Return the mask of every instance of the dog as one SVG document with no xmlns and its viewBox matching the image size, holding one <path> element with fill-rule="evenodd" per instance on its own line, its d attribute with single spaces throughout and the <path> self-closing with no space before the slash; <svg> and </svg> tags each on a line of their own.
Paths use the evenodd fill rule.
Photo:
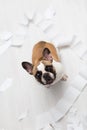
<svg viewBox="0 0 87 130">
<path fill-rule="evenodd" d="M 32 57 L 32 63 L 24 61 L 22 63 L 22 67 L 31 75 L 33 75 L 38 82 L 46 86 L 48 86 L 52 85 L 61 80 L 67 80 L 67 78 L 68 76 L 64 74 L 64 71 L 63 66 L 61 62 L 60 57 L 57 51 L 57 47 L 56 49 L 55 46 L 51 43 L 45 41 L 41 41 L 37 43 L 36 43 L 33 48 Z"/>
</svg>

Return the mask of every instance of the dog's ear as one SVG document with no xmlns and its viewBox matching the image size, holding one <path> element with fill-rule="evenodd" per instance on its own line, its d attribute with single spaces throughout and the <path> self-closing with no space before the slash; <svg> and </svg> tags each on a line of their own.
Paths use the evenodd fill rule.
<svg viewBox="0 0 87 130">
<path fill-rule="evenodd" d="M 50 61 L 54 60 L 53 59 L 49 49 L 47 48 L 46 47 L 43 51 L 43 59 Z"/>
<path fill-rule="evenodd" d="M 27 62 L 22 62 L 22 66 L 28 73 L 32 75 L 33 65 L 31 63 Z"/>
</svg>

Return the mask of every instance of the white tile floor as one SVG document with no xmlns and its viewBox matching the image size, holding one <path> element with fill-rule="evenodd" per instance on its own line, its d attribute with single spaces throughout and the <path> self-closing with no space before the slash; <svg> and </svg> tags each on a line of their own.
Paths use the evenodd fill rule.
<svg viewBox="0 0 87 130">
<path fill-rule="evenodd" d="M 75 77 L 78 72 L 80 67 L 80 63 L 79 58 L 68 49 L 63 51 L 62 57 L 65 67 L 66 71 L 69 76 L 69 78 L 67 82 L 62 84 L 56 85 L 50 89 L 46 89 L 46 88 L 40 85 L 38 85 L 34 78 L 29 75 L 23 70 L 21 66 L 21 62 L 25 60 L 31 61 L 31 58 L 32 48 L 35 43 L 40 40 L 48 40 L 48 39 L 47 35 L 48 31 L 44 33 L 40 28 L 33 24 L 30 24 L 30 25 L 27 30 L 27 36 L 24 41 L 23 46 L 18 48 L 14 47 L 11 47 L 1 55 L 0 56 L 0 84 L 1 84 L 8 78 L 12 78 L 13 80 L 12 86 L 8 89 L 0 94 L 0 130 L 4 129 L 7 130 L 35 130 L 35 117 L 41 113 L 45 111 L 47 111 L 55 105 L 62 97 L 64 93 L 67 88 L 68 83 L 69 84 L 73 77 Z M 86 41 L 87 43 L 87 35 L 86 37 L 87 31 L 87 1 L 85 0 L 31 0 L 0 0 L 0 34 L 4 31 L 9 31 L 13 33 L 19 29 L 18 22 L 19 24 L 24 15 L 24 13 L 29 14 L 30 11 L 35 10 L 43 14 L 44 11 L 48 8 L 51 3 L 56 10 L 56 14 L 53 21 L 55 23 L 52 30 L 55 34 L 62 35 L 66 34 L 70 39 L 70 36 L 77 35 L 77 36 L 81 41 L 81 42 L 87 46 Z M 87 113 L 87 88 L 85 88 L 78 99 L 74 105 L 78 110 L 79 113 Z M 61 123 L 63 126 L 62 130 L 67 130 L 66 125 L 66 121 L 67 117 L 66 115 L 62 121 L 61 119 Z M 1 40 L 0 43 L 1 45 Z"/>
</svg>

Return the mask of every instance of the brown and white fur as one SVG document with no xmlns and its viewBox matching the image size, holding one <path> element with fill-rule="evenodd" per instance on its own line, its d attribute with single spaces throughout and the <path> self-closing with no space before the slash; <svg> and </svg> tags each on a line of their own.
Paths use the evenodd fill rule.
<svg viewBox="0 0 87 130">
<path fill-rule="evenodd" d="M 22 61 L 22 66 L 27 72 L 35 77 L 37 81 L 46 86 L 46 85 L 48 86 L 52 84 L 54 84 L 60 80 L 62 79 L 63 80 L 67 80 L 67 75 L 64 75 L 64 72 L 62 64 L 60 60 L 59 54 L 58 54 L 57 50 L 53 44 L 43 41 L 41 41 L 36 44 L 35 45 L 33 49 L 32 56 L 32 63 L 24 61 L 23 63 Z"/>
</svg>

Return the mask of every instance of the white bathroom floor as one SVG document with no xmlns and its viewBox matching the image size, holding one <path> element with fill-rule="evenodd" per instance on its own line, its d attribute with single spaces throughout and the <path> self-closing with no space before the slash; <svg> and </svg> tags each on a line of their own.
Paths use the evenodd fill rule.
<svg viewBox="0 0 87 130">
<path fill-rule="evenodd" d="M 31 0 L 33 1 L 27 0 L 0 0 L 0 34 L 2 34 L 2 32 L 18 32 L 20 29 L 19 25 L 23 19 L 24 15 L 24 14 L 29 15 L 32 11 L 36 10 L 35 11 L 42 14 L 42 17 L 44 17 L 43 14 L 51 4 L 54 8 L 56 13 L 52 21 L 54 24 L 51 29 L 51 26 L 48 30 L 44 31 L 33 22 L 27 27 L 21 26 L 22 32 L 23 34 L 23 30 L 26 31 L 26 37 L 22 40 L 24 41 L 21 47 L 17 47 L 11 46 L 1 55 L 0 56 L 0 84 L 1 84 L 8 78 L 12 79 L 12 83 L 10 87 L 2 92 L 0 92 L 0 130 L 35 130 L 36 128 L 36 120 L 35 120 L 38 115 L 50 110 L 50 109 L 56 105 L 56 104 L 62 97 L 69 86 L 69 84 L 72 80 L 78 73 L 80 67 L 80 63 L 84 63 L 87 64 L 87 60 L 85 61 L 81 60 L 70 48 L 64 49 L 61 54 L 62 60 L 65 67 L 65 71 L 68 75 L 69 77 L 66 83 L 63 82 L 56 85 L 48 89 L 37 83 L 34 78 L 26 73 L 23 69 L 21 65 L 22 60 L 23 61 L 31 61 L 31 59 L 32 49 L 35 43 L 41 40 L 50 40 L 50 37 L 55 34 L 63 36 L 66 35 L 69 39 L 75 35 L 81 42 L 82 44 L 87 46 L 86 41 L 87 43 L 87 4 L 86 0 Z M 83 114 L 87 115 L 87 87 L 85 87 L 81 93 L 79 97 L 73 105 L 74 108 L 76 108 L 79 114 Z M 70 130 L 72 129 L 67 129 L 67 113 L 62 120 L 60 122 L 62 126 L 62 130 Z M 3 39 L 2 41 L 0 37 L 0 46 L 3 42 Z M 86 130 L 85 126 L 83 130 Z"/>
</svg>

